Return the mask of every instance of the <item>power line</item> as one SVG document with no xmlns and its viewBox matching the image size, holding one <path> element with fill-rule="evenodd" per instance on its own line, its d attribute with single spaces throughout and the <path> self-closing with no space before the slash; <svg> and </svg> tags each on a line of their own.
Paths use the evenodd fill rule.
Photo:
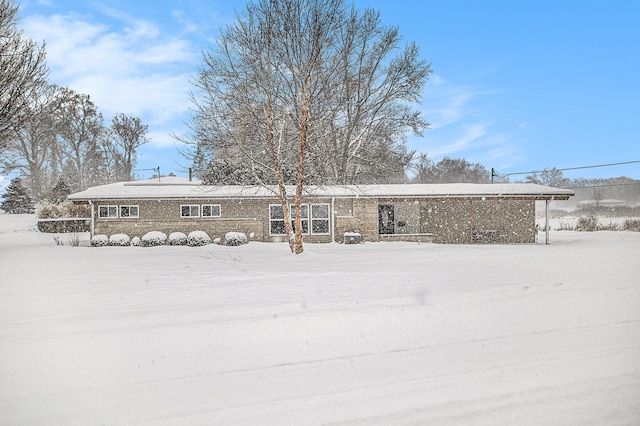
<svg viewBox="0 0 640 426">
<path fill-rule="evenodd" d="M 611 187 L 632 186 L 640 185 L 640 180 L 639 182 L 631 183 L 608 184 L 595 185 L 577 186 L 572 186 L 570 185 L 563 188 L 570 189 L 583 189 L 592 188 Z"/>
<path fill-rule="evenodd" d="M 526 172 L 517 172 L 504 174 L 500 174 L 496 173 L 494 167 L 491 170 L 492 183 L 494 177 L 499 177 L 503 178 L 509 176 L 529 174 L 533 174 L 542 173 L 546 171 L 552 170 L 559 171 L 576 170 L 594 168 L 607 167 L 621 165 L 626 165 L 631 164 L 640 163 L 640 160 L 634 160 L 630 161 L 613 163 L 594 165 L 573 167 L 556 169 L 557 168 L 530 171 Z"/>
</svg>

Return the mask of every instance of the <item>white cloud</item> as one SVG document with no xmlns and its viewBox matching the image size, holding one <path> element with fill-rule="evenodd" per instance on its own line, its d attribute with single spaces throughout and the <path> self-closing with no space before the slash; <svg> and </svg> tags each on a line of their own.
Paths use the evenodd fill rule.
<svg viewBox="0 0 640 426">
<path fill-rule="evenodd" d="M 89 95 L 107 119 L 120 112 L 140 117 L 150 130 L 159 133 L 177 121 L 182 122 L 189 108 L 188 92 L 191 88 L 189 80 L 199 57 L 197 50 L 187 40 L 163 34 L 153 22 L 137 19 L 132 19 L 109 8 L 108 15 L 120 19 L 121 27 L 113 28 L 82 15 L 73 14 L 48 16 L 38 15 L 27 17 L 24 21 L 25 33 L 35 40 L 45 40 L 51 82 L 68 87 L 78 92 Z M 168 144 L 166 138 L 155 137 L 151 143 L 165 148 Z"/>
<path fill-rule="evenodd" d="M 472 105 L 475 100 L 481 96 L 492 95 L 502 93 L 500 89 L 489 90 L 466 86 L 453 84 L 440 76 L 435 75 L 430 79 L 425 88 L 423 95 L 423 105 L 422 112 L 426 120 L 431 123 L 431 129 L 437 129 L 453 125 L 464 119 L 477 114 L 477 109 Z"/>
</svg>

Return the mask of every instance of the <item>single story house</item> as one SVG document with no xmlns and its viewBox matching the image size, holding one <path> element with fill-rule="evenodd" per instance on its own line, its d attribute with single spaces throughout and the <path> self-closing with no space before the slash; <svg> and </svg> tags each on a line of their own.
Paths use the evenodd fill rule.
<svg viewBox="0 0 640 426">
<path fill-rule="evenodd" d="M 305 242 L 342 242 L 346 236 L 358 235 L 365 241 L 424 241 L 440 243 L 531 243 L 536 241 L 535 201 L 545 201 L 547 208 L 550 200 L 565 200 L 574 195 L 574 191 L 531 184 L 402 184 L 378 185 L 307 186 L 303 197 L 302 224 Z M 206 231 L 212 238 L 223 236 L 230 231 L 244 232 L 253 241 L 282 241 L 284 236 L 284 220 L 282 208 L 274 188 L 258 186 L 209 186 L 184 178 L 169 176 L 147 180 L 117 183 L 93 187 L 70 195 L 69 199 L 77 203 L 89 203 L 91 207 L 91 233 L 110 235 L 124 233 L 131 237 L 142 236 L 149 231 L 176 232 Z M 292 186 L 287 193 L 295 194 Z"/>
</svg>

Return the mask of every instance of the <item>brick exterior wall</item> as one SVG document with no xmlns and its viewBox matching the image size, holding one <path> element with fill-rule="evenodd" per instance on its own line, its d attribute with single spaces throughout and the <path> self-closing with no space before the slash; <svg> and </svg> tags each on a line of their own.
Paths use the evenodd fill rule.
<svg viewBox="0 0 640 426">
<path fill-rule="evenodd" d="M 335 241 L 343 241 L 344 232 L 359 231 L 364 241 L 396 240 L 413 241 L 433 241 L 439 243 L 535 243 L 535 201 L 522 199 L 435 198 L 431 199 L 405 199 L 337 198 L 332 202 L 335 209 L 330 218 L 330 226 L 334 227 Z M 278 199 L 268 199 L 147 200 L 101 200 L 95 202 L 95 234 L 104 234 L 108 236 L 122 232 L 132 237 L 141 237 L 149 231 L 162 231 L 168 235 L 173 232 L 206 231 L 212 238 L 223 237 L 228 231 L 239 231 L 244 233 L 253 241 L 282 241 L 283 237 L 270 236 L 269 204 L 279 204 Z M 181 204 L 208 204 L 221 205 L 221 218 L 181 218 Z M 138 205 L 140 218 L 98 218 L 98 207 L 105 205 Z M 394 209 L 394 235 L 379 235 L 378 222 L 378 207 L 382 204 L 392 205 Z M 330 235 L 304 235 L 305 242 L 331 242 Z M 305 203 L 322 203 L 332 205 L 331 198 L 304 200 Z"/>
<path fill-rule="evenodd" d="M 421 201 L 420 210 L 421 232 L 434 234 L 434 242 L 443 243 L 535 243 L 535 200 L 502 199 L 462 199 L 440 198 Z"/>
</svg>

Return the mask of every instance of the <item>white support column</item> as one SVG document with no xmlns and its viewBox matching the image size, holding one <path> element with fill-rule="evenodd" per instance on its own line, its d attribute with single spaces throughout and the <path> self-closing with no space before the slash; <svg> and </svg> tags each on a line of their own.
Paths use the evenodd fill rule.
<svg viewBox="0 0 640 426">
<path fill-rule="evenodd" d="M 545 244 L 549 244 L 549 230 L 550 226 L 549 219 L 549 208 L 550 200 L 548 199 L 546 200 L 545 201 Z"/>
</svg>

